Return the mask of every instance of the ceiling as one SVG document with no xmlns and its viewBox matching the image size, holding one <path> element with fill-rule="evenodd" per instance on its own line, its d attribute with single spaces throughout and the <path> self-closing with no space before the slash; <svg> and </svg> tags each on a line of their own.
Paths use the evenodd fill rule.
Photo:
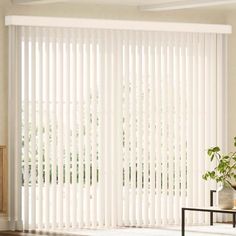
<svg viewBox="0 0 236 236">
<path fill-rule="evenodd" d="M 94 3 L 109 4 L 124 5 L 137 6 L 142 5 L 155 4 L 160 3 L 173 2 L 177 2 L 181 0 L 69 0 L 70 2 L 87 3 L 89 2 Z"/>
<path fill-rule="evenodd" d="M 37 4 L 60 3 L 75 3 L 98 4 L 121 5 L 139 7 L 143 10 L 152 11 L 173 10 L 177 9 L 200 8 L 198 7 L 209 9 L 209 8 L 214 9 L 229 9 L 236 8 L 236 0 L 13 0 L 11 1 L 15 4 Z M 216 2 L 220 3 L 217 6 Z M 189 6 L 190 3 L 190 8 Z"/>
<path fill-rule="evenodd" d="M 142 5 L 162 3 L 171 2 L 177 2 L 182 0 L 12 0 L 14 4 L 15 3 L 19 3 L 34 4 L 38 3 L 36 4 L 42 3 L 40 4 L 49 3 L 58 2 L 77 3 L 87 3 L 100 4 L 119 5 L 137 6 Z"/>
</svg>

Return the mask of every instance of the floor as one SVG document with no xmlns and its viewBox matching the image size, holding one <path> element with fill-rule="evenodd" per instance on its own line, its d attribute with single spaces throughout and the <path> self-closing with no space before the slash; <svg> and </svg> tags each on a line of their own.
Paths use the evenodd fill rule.
<svg viewBox="0 0 236 236">
<path fill-rule="evenodd" d="M 139 228 L 123 228 L 119 229 L 101 230 L 72 230 L 64 232 L 44 233 L 45 232 L 35 233 L 31 233 L 9 232 L 0 232 L 0 236 L 71 236 L 69 235 L 78 236 L 181 236 L 180 228 L 169 228 L 149 229 L 147 228 L 143 229 Z M 236 236 L 236 228 L 232 228 L 232 224 L 216 224 L 212 227 L 208 226 L 203 226 L 187 227 L 186 236 L 221 236 L 219 235 L 226 236 Z"/>
<path fill-rule="evenodd" d="M 7 231 L 0 231 L 0 236 L 71 236 L 71 234 L 61 233 L 46 233 L 42 232 L 38 233 L 34 232 L 29 233 L 25 232 L 21 232 Z"/>
<path fill-rule="evenodd" d="M 97 231 L 89 230 L 85 230 L 71 231 L 70 233 L 74 235 L 91 236 L 181 236 L 180 228 L 174 228 L 170 227 L 172 228 L 147 229 L 149 228 L 129 228 L 105 230 L 95 230 Z M 218 236 L 222 235 L 223 236 L 236 236 L 236 228 L 232 228 L 232 224 L 215 224 L 213 227 L 209 226 L 203 226 L 187 227 L 186 230 L 186 236 L 214 236 L 212 235 Z"/>
</svg>

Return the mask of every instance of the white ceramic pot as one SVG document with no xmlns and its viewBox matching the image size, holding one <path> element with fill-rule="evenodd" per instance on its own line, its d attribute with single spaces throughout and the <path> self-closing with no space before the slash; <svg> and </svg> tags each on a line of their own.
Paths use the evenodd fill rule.
<svg viewBox="0 0 236 236">
<path fill-rule="evenodd" d="M 218 207 L 221 209 L 232 209 L 234 206 L 234 197 L 235 191 L 231 186 L 223 184 L 222 186 L 218 188 L 217 193 Z"/>
</svg>

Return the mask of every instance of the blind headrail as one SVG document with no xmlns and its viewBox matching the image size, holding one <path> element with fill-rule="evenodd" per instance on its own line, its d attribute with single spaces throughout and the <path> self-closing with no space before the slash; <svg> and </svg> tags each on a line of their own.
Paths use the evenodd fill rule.
<svg viewBox="0 0 236 236">
<path fill-rule="evenodd" d="M 232 25 L 210 24 L 186 23 L 155 22 L 153 21 L 133 21 L 115 20 L 93 19 L 75 18 L 49 17 L 27 16 L 22 16 L 10 15 L 5 17 L 5 25 L 8 26 L 14 25 L 17 26 L 27 26 L 50 27 L 80 28 L 104 29 L 125 30 L 151 31 L 176 32 L 182 32 L 211 33 L 232 34 Z"/>
</svg>

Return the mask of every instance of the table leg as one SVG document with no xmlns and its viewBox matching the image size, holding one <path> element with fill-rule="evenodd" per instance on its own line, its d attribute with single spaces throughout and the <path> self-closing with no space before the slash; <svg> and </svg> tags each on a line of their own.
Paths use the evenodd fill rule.
<svg viewBox="0 0 236 236">
<path fill-rule="evenodd" d="M 236 219 L 236 214 L 233 213 L 233 226 L 235 229 L 236 221 L 235 223 Z"/>
<path fill-rule="evenodd" d="M 214 190 L 211 190 L 210 193 L 210 206 L 213 206 L 213 196 Z M 210 225 L 213 225 L 213 212 L 210 212 Z"/>
<path fill-rule="evenodd" d="M 182 208 L 182 224 L 181 231 L 182 233 L 181 232 L 182 236 L 185 236 L 185 209 Z"/>
<path fill-rule="evenodd" d="M 213 223 L 213 212 L 210 212 L 210 224 L 212 227 Z"/>
</svg>

